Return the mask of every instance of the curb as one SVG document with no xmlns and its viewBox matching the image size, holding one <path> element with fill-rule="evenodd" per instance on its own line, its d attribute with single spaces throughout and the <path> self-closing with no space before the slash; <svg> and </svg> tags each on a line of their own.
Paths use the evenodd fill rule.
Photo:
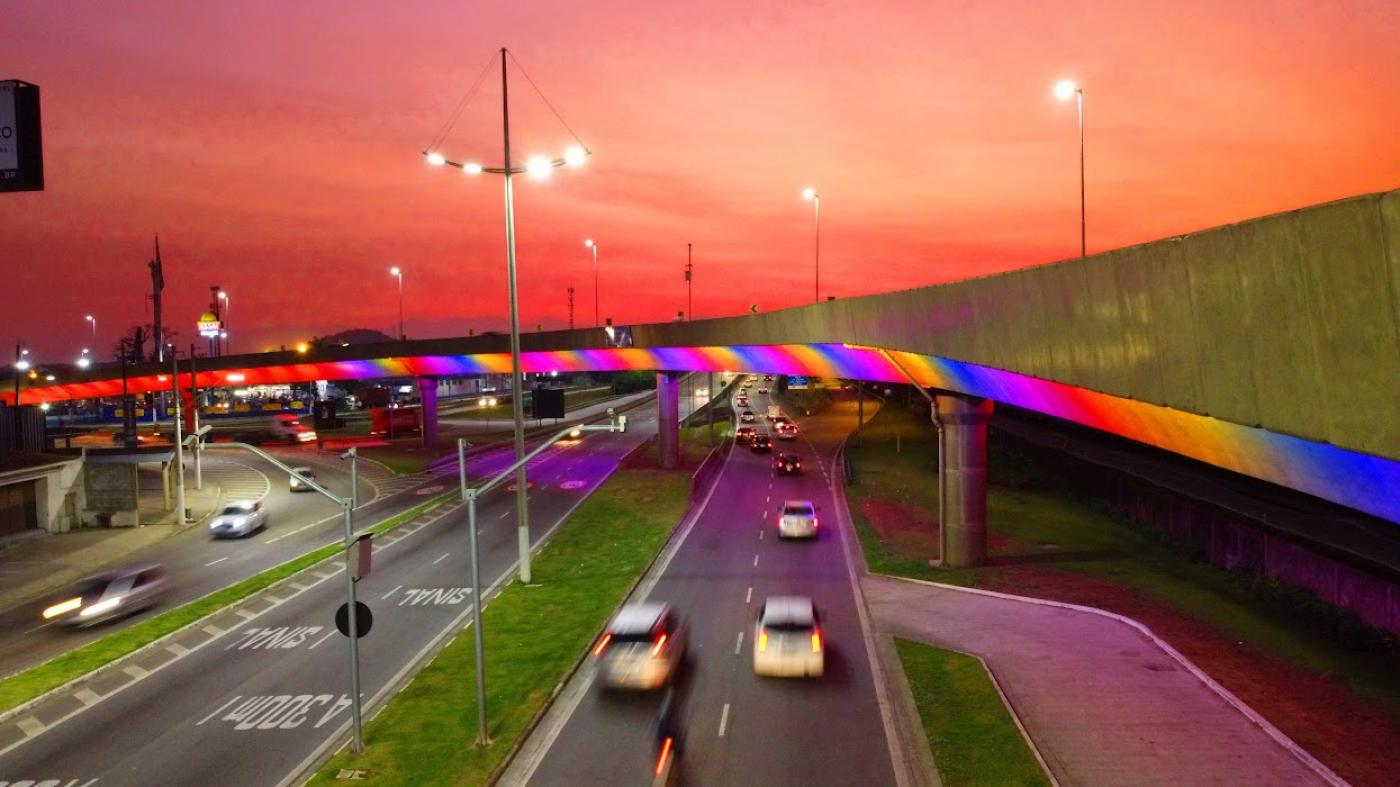
<svg viewBox="0 0 1400 787">
<path fill-rule="evenodd" d="M 913 578 L 873 574 L 884 579 L 921 584 L 948 590 L 1087 613 L 1107 618 L 1133 628 L 1148 638 L 1164 652 L 1199 680 L 1220 698 L 1235 709 L 1308 768 L 1326 782 L 1337 787 L 1349 787 L 1349 783 L 1335 773 L 1194 664 L 1182 654 L 1140 622 L 1120 614 L 1097 608 L 1045 599 L 1041 599 L 953 585 Z"/>
</svg>

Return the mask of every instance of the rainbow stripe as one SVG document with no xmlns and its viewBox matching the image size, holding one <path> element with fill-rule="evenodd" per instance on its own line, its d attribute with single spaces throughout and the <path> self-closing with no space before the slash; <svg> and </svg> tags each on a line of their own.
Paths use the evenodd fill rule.
<svg viewBox="0 0 1400 787">
<path fill-rule="evenodd" d="M 530 373 L 602 371 L 746 371 L 855 379 L 894 383 L 907 382 L 900 366 L 922 385 L 991 399 L 1092 427 L 1351 507 L 1400 523 L 1400 462 L 1270 431 L 993 368 L 938 357 L 838 344 L 808 345 L 736 346 L 602 349 L 522 353 L 522 368 Z M 473 355 L 419 356 L 261 366 L 198 373 L 199 387 L 219 387 L 330 380 L 510 373 L 510 355 L 505 353 Z M 116 396 L 122 391 L 120 378 L 80 383 L 32 387 L 21 393 L 24 403 Z M 127 385 L 132 393 L 170 389 L 168 377 L 160 375 L 130 378 Z M 181 386 L 189 385 L 188 375 L 182 375 Z"/>
</svg>

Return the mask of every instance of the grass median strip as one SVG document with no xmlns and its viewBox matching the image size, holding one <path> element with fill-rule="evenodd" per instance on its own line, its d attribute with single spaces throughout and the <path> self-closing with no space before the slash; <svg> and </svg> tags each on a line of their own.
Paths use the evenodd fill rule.
<svg viewBox="0 0 1400 787">
<path fill-rule="evenodd" d="M 1049 785 L 1049 781 L 1015 723 L 981 662 L 972 656 L 896 638 L 895 645 L 908 680 L 943 784 L 952 787 L 981 784 L 1019 785 Z"/>
<path fill-rule="evenodd" d="M 573 513 L 532 565 L 536 584 L 527 587 L 513 582 L 483 610 L 483 623 L 491 746 L 484 749 L 472 746 L 476 722 L 473 637 L 460 635 L 414 678 L 366 728 L 367 751 L 358 757 L 343 751 L 332 758 L 310 783 L 329 786 L 342 769 L 365 770 L 367 781 L 381 785 L 432 785 L 483 784 L 498 766 L 626 592 L 666 540 L 687 507 L 689 473 L 624 466 Z"/>
<path fill-rule="evenodd" d="M 300 571 L 340 552 L 344 548 L 337 544 L 319 548 L 227 587 L 87 644 L 41 664 L 0 680 L 0 712 L 10 710 L 67 683 L 82 677 L 198 620 L 210 615 Z M 446 501 L 454 492 L 430 500 L 374 525 L 370 530 L 377 535 L 412 519 Z"/>
</svg>

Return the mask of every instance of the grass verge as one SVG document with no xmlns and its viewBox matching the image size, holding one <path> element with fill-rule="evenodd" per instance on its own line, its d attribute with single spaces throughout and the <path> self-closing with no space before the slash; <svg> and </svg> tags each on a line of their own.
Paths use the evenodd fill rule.
<svg viewBox="0 0 1400 787">
<path fill-rule="evenodd" d="M 948 786 L 993 784 L 1002 785 L 1050 785 L 1049 781 L 1009 713 L 983 665 L 978 659 L 961 653 L 896 638 L 895 646 L 912 690 L 919 715 L 943 784 Z"/>
<path fill-rule="evenodd" d="M 989 440 L 988 528 L 991 564 L 978 569 L 950 570 L 931 567 L 928 560 L 937 555 L 937 436 L 925 417 L 894 401 L 882 408 L 846 450 L 855 470 L 847 495 L 858 536 L 871 572 L 1004 590 L 1028 569 L 1052 580 L 1062 575 L 1084 577 L 1107 588 L 1127 588 L 1190 618 L 1205 622 L 1233 642 L 1247 644 L 1316 675 L 1324 675 L 1395 713 L 1400 713 L 1400 658 L 1395 653 L 1362 653 L 1300 623 L 1300 619 L 1238 577 L 1187 555 L 1164 540 L 1157 531 L 1128 522 L 1102 507 L 1069 496 L 1048 471 L 1001 440 Z"/>
<path fill-rule="evenodd" d="M 475 675 L 472 636 L 460 636 L 440 652 L 365 729 L 367 751 L 358 757 L 342 750 L 320 769 L 310 784 L 331 785 L 340 769 L 365 770 L 370 783 L 381 785 L 453 785 L 485 783 L 633 583 L 663 544 L 687 507 L 689 473 L 624 466 L 572 514 L 532 565 L 539 584 L 526 587 L 512 581 L 483 611 L 490 735 L 494 742 L 484 750 L 471 745 L 476 733 Z"/>
<path fill-rule="evenodd" d="M 306 568 L 337 554 L 344 548 L 339 545 L 330 545 L 310 552 L 222 589 L 92 642 L 41 664 L 0 680 L 0 712 L 16 707 L 102 667 L 192 623 L 214 613 Z M 454 492 L 426 502 L 377 524 L 369 529 L 378 535 L 440 504 Z"/>
</svg>

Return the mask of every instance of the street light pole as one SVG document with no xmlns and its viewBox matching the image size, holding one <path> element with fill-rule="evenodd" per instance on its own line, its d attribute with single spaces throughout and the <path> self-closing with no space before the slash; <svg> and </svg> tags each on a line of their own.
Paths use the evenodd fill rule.
<svg viewBox="0 0 1400 787">
<path fill-rule="evenodd" d="M 512 362 L 512 405 L 515 454 L 518 462 L 524 457 L 523 379 L 521 364 L 513 194 L 513 183 L 510 144 L 507 67 L 507 49 L 501 48 L 503 131 L 503 166 L 507 255 L 510 339 Z M 519 551 L 519 573 L 521 582 L 528 585 L 531 579 L 527 476 L 525 465 L 521 463 L 517 469 L 516 484 L 517 531 Z"/>
<path fill-rule="evenodd" d="M 1085 190 L 1085 148 L 1084 105 L 1083 88 L 1071 80 L 1062 80 L 1054 85 L 1054 94 L 1058 100 L 1065 101 L 1075 97 L 1077 104 L 1079 148 L 1080 196 L 1081 200 L 1081 257 L 1087 256 L 1086 201 Z"/>
<path fill-rule="evenodd" d="M 177 466 L 177 476 L 176 480 L 177 496 L 176 504 L 177 514 L 177 520 L 182 524 L 188 523 L 185 488 L 183 457 L 182 416 L 180 395 L 178 359 L 173 351 L 171 355 L 172 373 L 171 389 L 175 399 L 174 424 L 175 450 L 175 458 Z"/>
<path fill-rule="evenodd" d="M 219 301 L 222 301 L 221 328 L 221 333 L 220 337 L 223 343 L 223 348 L 221 354 L 227 353 L 231 351 L 231 340 L 228 335 L 227 328 L 228 319 L 231 308 L 231 300 L 226 292 L 221 289 L 218 294 Z"/>
<path fill-rule="evenodd" d="M 91 324 L 93 344 L 94 349 L 97 347 L 97 322 L 94 315 L 89 314 L 85 316 L 85 320 Z"/>
<path fill-rule="evenodd" d="M 809 187 L 803 190 L 803 198 L 811 200 L 814 204 L 815 238 L 814 246 L 815 266 L 814 291 L 814 302 L 820 302 L 819 282 L 820 278 L 820 195 L 814 188 Z"/>
<path fill-rule="evenodd" d="M 687 319 L 692 321 L 694 317 L 693 308 L 693 275 L 692 252 L 692 243 L 687 243 L 687 263 L 685 277 L 687 285 Z"/>
<path fill-rule="evenodd" d="M 399 336 L 402 341 L 405 337 L 404 329 L 403 294 L 403 273 L 401 267 L 395 266 L 390 269 L 391 275 L 396 276 L 398 288 L 399 324 Z"/>
<path fill-rule="evenodd" d="M 459 474 L 462 498 L 468 509 L 469 551 L 471 566 L 473 627 L 478 728 L 476 744 L 480 746 L 489 745 L 490 740 L 487 729 L 484 660 L 484 636 L 481 619 L 482 595 L 476 521 L 476 510 L 477 490 L 467 488 L 466 457 L 466 439 L 458 438 Z"/>
<path fill-rule="evenodd" d="M 598 247 L 596 242 L 588 238 L 585 242 L 585 246 L 591 249 L 593 261 L 593 269 L 595 281 L 595 328 L 599 327 L 600 323 L 599 318 L 599 284 L 598 261 Z"/>
</svg>

